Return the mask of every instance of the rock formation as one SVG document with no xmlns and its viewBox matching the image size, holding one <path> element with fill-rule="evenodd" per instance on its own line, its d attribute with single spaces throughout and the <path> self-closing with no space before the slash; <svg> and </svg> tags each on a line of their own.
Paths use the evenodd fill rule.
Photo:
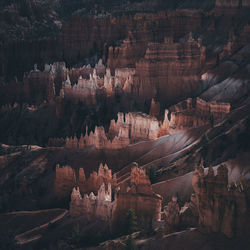
<svg viewBox="0 0 250 250">
<path fill-rule="evenodd" d="M 181 208 L 179 216 L 180 216 L 180 225 L 178 225 L 182 228 L 186 228 L 199 226 L 198 225 L 199 221 L 199 217 L 197 205 L 197 202 L 195 194 L 192 194 L 190 198 L 190 201 L 185 203 L 183 207 Z"/>
<path fill-rule="evenodd" d="M 97 196 L 95 196 L 92 191 L 89 195 L 85 194 L 83 198 L 82 197 L 80 191 L 78 187 L 76 188 L 74 187 L 71 195 L 70 210 L 70 215 L 73 217 L 78 217 L 83 215 L 87 217 L 88 220 L 98 219 L 100 220 L 109 221 L 111 220 L 112 210 L 112 206 L 111 185 L 109 182 L 108 186 L 108 190 L 106 190 L 104 183 L 103 183 L 98 191 L 98 192 Z"/>
<path fill-rule="evenodd" d="M 81 194 L 88 194 L 92 192 L 96 195 L 102 184 L 104 184 L 107 189 L 110 182 L 112 188 L 116 188 L 116 174 L 112 175 L 112 172 L 105 163 L 104 167 L 102 163 L 101 163 L 98 169 L 98 172 L 93 171 L 87 179 L 85 175 L 84 169 L 80 168 L 77 170 L 72 169 L 70 166 L 66 166 L 60 167 L 59 164 L 56 167 L 56 174 L 54 182 L 54 193 L 56 197 L 65 198 L 72 192 L 73 187 L 78 186 Z"/>
<path fill-rule="evenodd" d="M 120 149 L 125 147 L 132 143 L 138 142 L 140 140 L 152 140 L 157 139 L 159 131 L 159 123 L 157 119 L 142 113 L 128 113 L 124 115 L 123 113 L 118 113 L 118 117 L 117 121 L 111 119 L 109 130 L 106 135 L 105 131 L 103 127 L 95 127 L 94 133 L 91 131 L 89 135 L 86 128 L 85 136 L 82 135 L 78 141 L 76 136 L 73 138 L 66 138 L 65 143 L 66 148 L 76 148 L 82 149 L 88 146 L 94 145 L 98 149 Z"/>
<path fill-rule="evenodd" d="M 102 63 L 100 58 L 99 63 L 93 68 L 87 66 L 82 68 L 78 70 L 71 69 L 67 78 L 62 84 L 62 88 L 60 94 L 61 98 L 68 98 L 74 101 L 81 101 L 88 105 L 94 105 L 96 102 L 96 96 L 104 91 L 106 99 L 108 97 L 115 96 L 116 89 L 118 89 L 125 93 L 130 94 L 132 90 L 133 85 L 132 78 L 135 72 L 135 70 L 131 68 L 119 68 L 115 69 L 115 73 L 112 77 L 110 69 L 105 67 Z M 72 85 L 71 78 L 74 82 L 77 77 L 77 83 Z"/>
<path fill-rule="evenodd" d="M 76 184 L 76 176 L 74 170 L 69 166 L 64 166 L 60 167 L 58 163 L 56 166 L 56 170 L 55 174 L 56 174 L 54 182 L 54 192 L 55 196 L 60 198 L 64 198 L 69 196 L 73 188 Z"/>
<path fill-rule="evenodd" d="M 247 232 L 246 225 L 250 225 L 245 221 L 249 221 L 249 209 L 247 201 L 246 190 L 242 183 L 237 184 L 239 185 L 228 186 L 228 169 L 224 165 L 220 165 L 217 170 L 217 175 L 215 175 L 212 167 L 210 167 L 207 174 L 205 176 L 203 166 L 197 167 L 193 175 L 192 183 L 196 198 L 199 216 L 199 222 L 200 226 L 211 232 L 221 232 L 230 237 L 237 235 L 243 235 Z"/>
<path fill-rule="evenodd" d="M 160 103 L 155 101 L 156 100 L 152 99 L 150 109 L 149 115 L 157 117 L 160 115 Z"/>
<path fill-rule="evenodd" d="M 114 228 L 123 223 L 125 223 L 126 215 L 129 209 L 134 210 L 141 223 L 146 220 L 161 220 L 161 196 L 157 195 L 152 191 L 151 184 L 144 170 L 137 167 L 134 167 L 131 171 L 129 185 L 122 183 L 116 190 L 114 202 L 112 199 L 112 187 L 114 187 L 114 179 L 112 179 L 111 171 L 105 166 L 101 165 L 99 169 L 98 174 L 92 173 L 86 183 L 85 183 L 88 188 L 83 191 L 78 187 L 74 187 L 71 195 L 70 210 L 70 216 L 75 217 L 85 215 L 88 220 L 99 219 L 107 221 L 112 224 Z M 97 197 L 94 193 L 98 187 Z M 83 192 L 85 196 L 82 196 Z M 79 185 L 83 183 L 79 183 Z"/>
<path fill-rule="evenodd" d="M 30 73 L 24 75 L 23 80 L 23 86 L 25 97 L 24 95 L 25 100 L 40 104 L 41 103 L 45 100 L 50 101 L 55 97 L 56 93 L 54 80 L 55 80 L 54 76 L 46 72 L 43 72 L 37 69 L 37 67 L 35 64 L 34 69 L 35 70 L 30 71 Z"/>
<path fill-rule="evenodd" d="M 177 197 L 172 197 L 172 201 L 169 202 L 167 206 L 164 207 L 165 223 L 165 232 L 168 233 L 175 232 L 177 229 L 179 225 L 179 219 L 180 221 L 179 215 L 180 209 L 179 205 L 177 201 Z"/>
<path fill-rule="evenodd" d="M 163 43 L 149 43 L 144 58 L 136 63 L 136 72 L 134 78 L 134 83 L 135 87 L 134 94 L 145 98 L 146 99 L 151 99 L 157 96 L 161 102 L 170 103 L 174 101 L 182 99 L 195 92 L 199 86 L 200 80 L 200 71 L 205 59 L 204 50 L 200 40 L 198 42 L 193 39 L 191 34 L 185 41 L 175 42 L 172 37 L 166 37 Z M 176 84 L 172 84 L 173 80 Z"/>
<path fill-rule="evenodd" d="M 108 168 L 107 164 L 103 165 L 102 162 L 99 167 L 98 172 L 92 172 L 88 178 L 83 182 L 79 179 L 78 185 L 79 185 L 81 193 L 84 194 L 92 192 L 94 192 L 94 194 L 97 194 L 102 184 L 105 184 L 105 187 L 108 188 L 108 185 L 111 184 L 112 188 L 115 188 L 116 186 L 116 176 L 114 173 L 112 176 L 112 171 Z"/>
<path fill-rule="evenodd" d="M 214 121 L 223 118 L 226 114 L 230 112 L 231 107 L 229 103 L 225 103 L 207 102 L 199 98 L 193 99 L 190 98 L 170 107 L 170 120 L 168 119 L 169 115 L 169 111 L 167 109 L 165 113 L 165 118 L 161 126 L 160 135 L 163 135 L 168 133 L 172 133 L 179 130 L 186 128 L 195 128 L 209 124 L 213 125 Z"/>
<path fill-rule="evenodd" d="M 145 170 L 138 168 L 136 165 L 131 171 L 129 183 L 122 182 L 115 196 L 114 205 L 112 215 L 112 220 L 113 228 L 120 228 L 125 223 L 127 211 L 133 209 L 138 219 L 138 223 L 148 222 L 153 219 L 157 221 L 161 220 L 161 206 L 162 198 L 158 195 L 153 192 L 149 178 L 146 174 Z"/>
</svg>

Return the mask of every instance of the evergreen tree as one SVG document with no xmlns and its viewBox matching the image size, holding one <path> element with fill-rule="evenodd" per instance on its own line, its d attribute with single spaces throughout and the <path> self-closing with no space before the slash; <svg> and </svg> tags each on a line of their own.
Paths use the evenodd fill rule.
<svg viewBox="0 0 250 250">
<path fill-rule="evenodd" d="M 134 211 L 135 210 L 130 209 L 130 211 L 129 209 L 126 217 L 126 233 L 129 234 L 130 234 L 136 231 L 137 229 L 137 217 Z"/>
</svg>

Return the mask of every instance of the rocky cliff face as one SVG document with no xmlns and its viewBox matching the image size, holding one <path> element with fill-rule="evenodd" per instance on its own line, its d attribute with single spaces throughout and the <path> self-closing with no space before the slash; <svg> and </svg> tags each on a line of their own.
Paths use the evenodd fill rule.
<svg viewBox="0 0 250 250">
<path fill-rule="evenodd" d="M 228 186 L 228 169 L 222 165 L 217 170 L 217 175 L 214 174 L 213 168 L 209 168 L 207 175 L 204 174 L 204 170 L 202 166 L 196 168 L 192 181 L 193 188 L 196 196 L 199 215 L 199 222 L 200 226 L 211 232 L 221 232 L 230 237 L 246 233 L 247 231 L 245 227 L 247 225 L 246 221 L 249 221 L 249 208 L 247 200 L 247 184 L 244 185 L 243 180 L 236 185 Z"/>
</svg>

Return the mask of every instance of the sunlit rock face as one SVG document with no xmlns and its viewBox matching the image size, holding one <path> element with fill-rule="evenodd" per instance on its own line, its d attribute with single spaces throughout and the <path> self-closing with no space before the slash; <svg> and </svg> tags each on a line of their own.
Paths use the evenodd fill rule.
<svg viewBox="0 0 250 250">
<path fill-rule="evenodd" d="M 221 232 L 230 237 L 243 234 L 244 235 L 247 231 L 245 221 L 249 221 L 249 207 L 247 201 L 247 183 L 243 179 L 237 184 L 228 186 L 228 168 L 222 165 L 217 168 L 217 175 L 215 175 L 213 168 L 210 167 L 207 174 L 205 176 L 204 170 L 202 166 L 197 167 L 193 175 L 192 181 L 192 185 L 195 192 L 199 215 L 199 222 L 200 226 L 211 232 Z"/>
<path fill-rule="evenodd" d="M 161 135 L 169 133 L 173 133 L 177 131 L 182 129 L 195 128 L 199 127 L 210 124 L 209 125 L 213 126 L 214 122 L 223 117 L 230 112 L 231 105 L 227 103 L 207 102 L 199 98 L 192 99 L 190 98 L 170 107 L 170 119 L 169 118 L 169 111 L 166 109 L 164 121 L 161 126 L 160 136 Z"/>
<path fill-rule="evenodd" d="M 144 222 L 148 223 L 153 220 L 161 220 L 161 206 L 162 198 L 158 195 L 153 192 L 150 181 L 147 176 L 145 170 L 141 169 L 137 167 L 133 167 L 131 171 L 130 176 L 128 183 L 124 182 L 119 184 L 119 187 L 115 197 L 114 206 L 112 214 L 112 225 L 114 229 L 121 229 L 121 225 L 125 225 L 126 217 L 128 210 L 134 210 L 139 222 L 140 223 Z"/>
<path fill-rule="evenodd" d="M 78 186 L 83 185 L 82 187 L 74 187 L 71 194 L 70 211 L 70 215 L 73 217 L 78 217 L 84 215 L 86 216 L 88 220 L 99 219 L 107 221 L 113 225 L 111 226 L 115 229 L 120 223 L 124 224 L 128 210 L 132 209 L 138 217 L 141 224 L 146 219 L 148 223 L 151 220 L 161 220 L 161 196 L 155 194 L 152 190 L 150 181 L 144 170 L 137 167 L 132 168 L 129 179 L 129 183 L 121 183 L 117 186 L 114 200 L 112 200 L 112 193 L 117 185 L 111 175 L 111 171 L 105 166 L 100 165 L 98 175 L 93 172 L 85 183 L 81 183 L 79 178 Z M 94 194 L 97 188 L 98 186 L 97 195 Z"/>
<path fill-rule="evenodd" d="M 105 163 L 105 166 L 101 163 L 97 171 L 99 172 L 93 171 L 88 178 L 86 178 L 83 167 L 78 170 L 73 170 L 70 166 L 66 166 L 60 167 L 58 164 L 56 167 L 56 174 L 54 182 L 54 193 L 56 197 L 63 198 L 67 198 L 72 191 L 73 187 L 78 186 L 81 194 L 88 194 L 92 192 L 97 195 L 97 193 L 103 183 L 107 189 L 109 182 L 113 188 L 116 186 L 116 174 L 112 175 L 112 172 Z"/>
<path fill-rule="evenodd" d="M 111 192 L 111 186 L 110 182 L 108 185 L 108 189 L 106 191 L 105 184 L 103 183 L 98 191 L 98 193 L 96 197 L 92 191 L 89 195 L 85 194 L 83 198 L 82 197 L 80 191 L 78 187 L 76 189 L 74 186 L 71 196 L 70 209 L 70 213 L 71 217 L 78 217 L 83 215 L 87 217 L 88 220 L 92 220 L 97 219 L 101 220 L 108 221 L 111 219 L 112 210 L 112 206 L 111 199 L 112 199 Z"/>
<path fill-rule="evenodd" d="M 80 101 L 88 105 L 95 105 L 97 101 L 97 96 L 102 96 L 106 98 L 114 97 L 118 90 L 122 93 L 127 94 L 131 94 L 133 87 L 133 76 L 135 73 L 135 69 L 131 68 L 119 68 L 115 69 L 115 73 L 112 77 L 110 68 L 106 68 L 102 63 L 102 60 L 100 59 L 97 65 L 93 68 L 89 66 L 78 69 L 74 69 L 68 70 L 68 74 L 66 80 L 62 82 L 62 87 L 60 91 L 60 98 L 70 99 L 74 102 Z"/>
<path fill-rule="evenodd" d="M 94 133 L 91 131 L 89 135 L 86 128 L 86 134 L 81 136 L 78 141 L 77 137 L 71 138 L 66 138 L 65 144 L 66 148 L 82 149 L 89 146 L 94 145 L 98 149 L 119 149 L 123 148 L 127 146 L 131 143 L 137 142 L 141 140 L 153 140 L 158 138 L 158 134 L 160 129 L 158 120 L 155 118 L 145 114 L 141 113 L 128 113 L 124 115 L 123 113 L 118 113 L 118 117 L 117 121 L 111 120 L 109 129 L 108 133 L 105 133 L 104 127 L 95 127 Z"/>
</svg>

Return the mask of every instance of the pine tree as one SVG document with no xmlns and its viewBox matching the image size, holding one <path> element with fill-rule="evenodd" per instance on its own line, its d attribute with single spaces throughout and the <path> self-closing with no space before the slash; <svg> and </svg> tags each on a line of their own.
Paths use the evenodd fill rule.
<svg viewBox="0 0 250 250">
<path fill-rule="evenodd" d="M 134 211 L 135 210 L 130 209 L 130 211 L 129 209 L 126 217 L 126 233 L 129 234 L 130 234 L 136 231 L 137 229 L 137 217 Z"/>
</svg>

